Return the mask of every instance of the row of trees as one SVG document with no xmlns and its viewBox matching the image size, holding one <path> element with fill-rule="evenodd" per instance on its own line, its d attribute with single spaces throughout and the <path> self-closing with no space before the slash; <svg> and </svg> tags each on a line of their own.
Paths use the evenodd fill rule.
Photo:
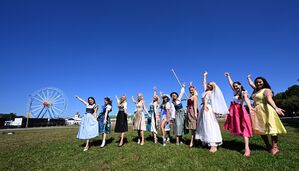
<svg viewBox="0 0 299 171">
<path fill-rule="evenodd" d="M 299 85 L 294 85 L 290 87 L 284 92 L 281 92 L 275 95 L 274 98 L 275 101 L 277 105 L 278 106 L 286 111 L 286 116 L 290 116 L 299 115 Z"/>
<path fill-rule="evenodd" d="M 0 118 L 4 118 L 6 120 L 12 120 L 17 117 L 16 113 L 12 113 L 6 114 L 0 113 Z"/>
</svg>

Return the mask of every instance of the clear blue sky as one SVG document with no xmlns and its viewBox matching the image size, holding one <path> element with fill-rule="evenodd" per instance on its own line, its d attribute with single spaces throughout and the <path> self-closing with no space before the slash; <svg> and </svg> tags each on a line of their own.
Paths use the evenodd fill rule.
<svg viewBox="0 0 299 171">
<path fill-rule="evenodd" d="M 104 97 L 125 94 L 129 97 L 142 91 L 148 104 L 152 97 L 152 88 L 155 84 L 163 92 L 179 91 L 179 87 L 170 70 L 174 68 L 182 81 L 193 81 L 199 92 L 202 93 L 202 74 L 205 69 L 209 72 L 208 79 L 217 82 L 223 91 L 228 103 L 232 95 L 223 73 L 228 70 L 234 79 L 242 82 L 251 93 L 245 77 L 249 72 L 254 76 L 265 76 L 273 88 L 274 92 L 284 91 L 288 87 L 298 83 L 299 73 L 299 1 L 295 0 L 266 1 L 261 0 L 243 1 L 238 0 L 204 1 L 170 1 L 133 1 L 129 0 L 77 1 L 50 0 L 23 1 L 1 0 L 0 8 L 0 113 L 15 112 L 24 116 L 29 94 L 42 87 L 53 86 L 61 89 L 68 95 L 69 105 L 66 116 L 70 116 L 77 111 L 84 113 L 84 106 L 75 99 L 73 95 L 79 95 L 84 98 L 94 96 L 101 105 Z M 129 112 L 134 110 L 133 104 L 129 100 Z M 114 114 L 118 110 L 114 102 Z"/>
</svg>

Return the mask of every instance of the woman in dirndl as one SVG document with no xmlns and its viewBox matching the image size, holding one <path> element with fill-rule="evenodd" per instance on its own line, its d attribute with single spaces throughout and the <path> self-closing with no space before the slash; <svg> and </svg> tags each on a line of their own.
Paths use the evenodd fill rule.
<svg viewBox="0 0 299 171">
<path fill-rule="evenodd" d="M 120 133 L 121 137 L 120 138 L 119 145 L 117 146 L 121 147 L 124 143 L 124 135 L 128 130 L 128 126 L 127 115 L 128 117 L 127 110 L 127 105 L 126 96 L 122 96 L 120 100 L 119 99 L 117 95 L 116 98 L 118 105 L 119 110 L 117 115 L 115 127 L 115 131 L 116 133 Z"/>
<path fill-rule="evenodd" d="M 93 97 L 89 97 L 87 102 L 78 96 L 75 97 L 80 101 L 85 105 L 86 105 L 86 112 L 82 118 L 80 124 L 80 125 L 77 136 L 78 139 L 86 140 L 86 144 L 83 151 L 87 151 L 89 148 L 89 140 L 98 136 L 99 135 L 99 131 L 97 118 L 97 114 L 98 106 L 97 106 L 94 98 Z"/>
<path fill-rule="evenodd" d="M 178 145 L 183 143 L 182 140 L 182 136 L 184 135 L 184 131 L 185 127 L 184 128 L 185 116 L 185 111 L 183 108 L 182 102 L 181 101 L 183 96 L 185 92 L 185 84 L 183 84 L 179 96 L 177 92 L 173 92 L 169 95 L 172 97 L 172 102 L 175 108 L 174 128 L 174 132 L 176 136 L 176 144 Z"/>
<path fill-rule="evenodd" d="M 133 122 L 133 126 L 134 130 L 137 130 L 138 134 L 138 144 L 143 145 L 144 145 L 144 131 L 146 131 L 146 124 L 145 117 L 143 111 L 144 111 L 149 115 L 151 114 L 149 114 L 144 101 L 143 99 L 143 95 L 140 93 L 138 93 L 138 95 L 137 102 L 132 95 L 131 100 L 135 103 L 136 107 L 136 109 Z"/>
</svg>

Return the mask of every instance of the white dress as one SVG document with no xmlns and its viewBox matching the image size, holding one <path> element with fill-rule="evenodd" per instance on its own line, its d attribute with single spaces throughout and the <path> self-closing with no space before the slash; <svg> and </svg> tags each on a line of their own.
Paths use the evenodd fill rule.
<svg viewBox="0 0 299 171">
<path fill-rule="evenodd" d="M 213 112 L 211 104 L 211 93 L 212 92 L 208 91 L 202 94 L 202 103 L 198 119 L 197 125 L 196 134 L 195 138 L 201 140 L 201 141 L 204 145 L 213 146 L 218 146 L 222 144 L 222 140 L 221 131 L 218 122 L 214 113 Z M 206 97 L 208 100 L 208 104 L 207 106 L 209 110 L 206 112 L 204 109 L 204 101 Z"/>
<path fill-rule="evenodd" d="M 144 103 L 145 102 L 141 101 L 136 104 L 136 109 L 135 116 L 133 122 L 133 126 L 134 130 L 137 130 L 146 131 L 146 124 L 145 117 L 143 111 L 144 107 Z"/>
</svg>

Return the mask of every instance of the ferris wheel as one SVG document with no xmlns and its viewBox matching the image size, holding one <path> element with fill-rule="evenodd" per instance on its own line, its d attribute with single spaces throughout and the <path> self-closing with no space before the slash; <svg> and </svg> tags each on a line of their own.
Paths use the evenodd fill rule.
<svg viewBox="0 0 299 171">
<path fill-rule="evenodd" d="M 64 114 L 67 108 L 67 99 L 63 91 L 57 88 L 51 87 L 47 87 L 36 91 L 30 95 L 28 102 L 28 107 L 27 105 L 29 115 L 32 115 L 37 118 L 42 118 L 47 117 L 52 119 L 53 118 L 57 118 L 63 114 Z"/>
</svg>

